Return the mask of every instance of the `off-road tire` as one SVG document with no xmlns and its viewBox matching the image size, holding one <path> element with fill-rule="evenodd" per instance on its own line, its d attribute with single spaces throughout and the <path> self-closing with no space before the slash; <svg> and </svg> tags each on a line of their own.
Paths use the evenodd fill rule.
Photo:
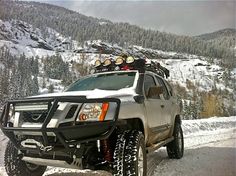
<svg viewBox="0 0 236 176">
<path fill-rule="evenodd" d="M 15 147 L 12 142 L 9 141 L 6 147 L 4 159 L 4 163 L 6 172 L 7 172 L 8 176 L 42 176 L 44 173 L 47 167 L 46 166 L 42 166 L 31 164 L 21 160 L 19 156 L 18 151 Z"/>
<path fill-rule="evenodd" d="M 125 162 L 124 164 L 125 168 L 125 172 L 127 176 L 146 176 L 147 172 L 147 166 L 146 151 L 145 142 L 143 134 L 139 131 L 131 131 L 127 136 L 127 143 L 125 147 Z M 142 156 L 139 155 L 142 154 Z M 142 170 L 140 169 L 141 167 L 142 169 Z"/>
<path fill-rule="evenodd" d="M 184 151 L 184 143 L 183 134 L 182 130 L 181 125 L 180 123 L 175 123 L 174 130 L 173 134 L 174 140 L 168 144 L 167 145 L 167 151 L 169 158 L 174 159 L 179 159 L 183 157 Z"/>
<path fill-rule="evenodd" d="M 139 176 L 139 172 L 138 174 L 139 168 L 139 151 L 141 148 L 143 156 L 143 158 L 142 156 L 143 164 L 143 171 L 142 176 L 146 176 L 147 167 L 146 152 L 144 137 L 142 133 L 138 131 L 126 131 L 119 135 L 118 136 L 114 153 L 113 176 Z"/>
<path fill-rule="evenodd" d="M 115 148 L 113 158 L 114 159 L 113 166 L 113 176 L 123 176 L 125 172 L 124 159 L 124 154 L 126 142 L 126 138 L 128 131 L 126 131 L 118 135 Z"/>
</svg>

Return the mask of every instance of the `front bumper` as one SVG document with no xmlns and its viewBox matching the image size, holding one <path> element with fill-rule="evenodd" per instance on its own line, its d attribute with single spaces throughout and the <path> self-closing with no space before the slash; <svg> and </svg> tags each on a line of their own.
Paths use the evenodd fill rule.
<svg viewBox="0 0 236 176">
<path fill-rule="evenodd" d="M 88 99 L 85 97 L 78 97 L 74 96 L 72 97 L 63 97 L 41 98 L 31 98 L 23 100 L 16 100 L 7 102 L 3 110 L 3 112 L 0 118 L 0 127 L 3 132 L 19 150 L 23 151 L 26 150 L 26 151 L 30 150 L 42 152 L 47 152 L 59 149 L 61 151 L 70 151 L 75 149 L 80 144 L 89 142 L 99 140 L 105 139 L 109 137 L 115 128 L 119 113 L 120 104 L 120 100 L 115 98 L 110 98 Z M 68 125 L 55 128 L 51 128 L 47 127 L 58 107 L 58 102 L 81 103 L 95 103 L 112 102 L 117 104 L 117 107 L 115 111 L 113 120 L 106 121 L 100 122 L 81 122 L 77 124 L 68 124 Z M 41 102 L 49 103 L 47 114 L 41 126 L 42 127 L 14 127 L 9 121 L 9 114 L 10 106 L 18 104 L 31 103 L 43 103 Z M 27 143 L 27 139 L 31 138 L 35 140 L 35 147 L 25 147 L 28 145 L 22 145 L 22 142 Z M 26 136 L 17 135 L 19 132 L 23 132 L 32 133 L 36 132 L 40 134 L 38 137 L 28 135 Z M 53 136 L 48 134 L 54 134 Z M 37 144 L 38 141 L 41 144 Z"/>
</svg>

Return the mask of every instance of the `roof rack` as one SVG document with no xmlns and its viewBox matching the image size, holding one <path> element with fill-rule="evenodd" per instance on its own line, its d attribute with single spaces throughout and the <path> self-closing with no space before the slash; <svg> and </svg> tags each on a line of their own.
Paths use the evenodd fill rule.
<svg viewBox="0 0 236 176">
<path fill-rule="evenodd" d="M 151 64 L 144 64 L 146 65 L 145 67 L 147 71 L 151 71 L 156 73 L 164 78 L 166 77 L 167 79 L 170 75 L 169 70 L 166 68 L 162 66 L 161 65 L 159 62 L 155 63 L 156 62 L 151 61 Z"/>
<path fill-rule="evenodd" d="M 95 66 L 95 71 L 96 73 L 101 72 L 113 71 L 124 70 L 138 70 L 143 73 L 146 71 L 151 71 L 163 77 L 163 78 L 167 78 L 170 76 L 169 71 L 168 69 L 160 65 L 160 63 L 157 63 L 147 59 L 139 58 L 135 58 L 132 56 L 122 55 L 115 58 L 114 57 L 108 58 L 103 61 L 99 59 L 95 61 L 94 68 Z"/>
</svg>

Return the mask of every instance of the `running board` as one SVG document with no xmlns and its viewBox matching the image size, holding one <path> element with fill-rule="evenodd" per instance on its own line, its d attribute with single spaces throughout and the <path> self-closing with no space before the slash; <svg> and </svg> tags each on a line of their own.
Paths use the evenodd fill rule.
<svg viewBox="0 0 236 176">
<path fill-rule="evenodd" d="M 156 144 L 153 144 L 149 147 L 147 147 L 147 152 L 149 152 L 147 153 L 152 152 L 156 150 L 170 142 L 174 140 L 174 139 L 173 135 L 172 137 L 160 142 Z"/>
<path fill-rule="evenodd" d="M 65 168 L 78 169 L 82 169 L 82 163 L 81 159 L 74 159 L 74 161 L 70 164 L 69 164 L 65 161 L 60 160 L 46 159 L 38 158 L 26 157 L 26 156 L 22 158 L 23 161 L 34 164 L 38 165 L 47 166 L 61 167 Z"/>
</svg>

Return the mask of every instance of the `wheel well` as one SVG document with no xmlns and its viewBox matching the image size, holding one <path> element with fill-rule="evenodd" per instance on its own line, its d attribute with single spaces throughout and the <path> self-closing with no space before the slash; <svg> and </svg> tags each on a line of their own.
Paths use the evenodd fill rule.
<svg viewBox="0 0 236 176">
<path fill-rule="evenodd" d="M 132 118 L 134 119 L 128 119 L 119 121 L 118 124 L 118 129 L 123 131 L 124 130 L 137 130 L 142 132 L 144 136 L 145 134 L 144 127 L 141 119 L 137 118 Z"/>
<path fill-rule="evenodd" d="M 175 119 L 175 123 L 177 123 L 181 124 L 181 120 L 180 115 L 176 115 Z"/>
</svg>

